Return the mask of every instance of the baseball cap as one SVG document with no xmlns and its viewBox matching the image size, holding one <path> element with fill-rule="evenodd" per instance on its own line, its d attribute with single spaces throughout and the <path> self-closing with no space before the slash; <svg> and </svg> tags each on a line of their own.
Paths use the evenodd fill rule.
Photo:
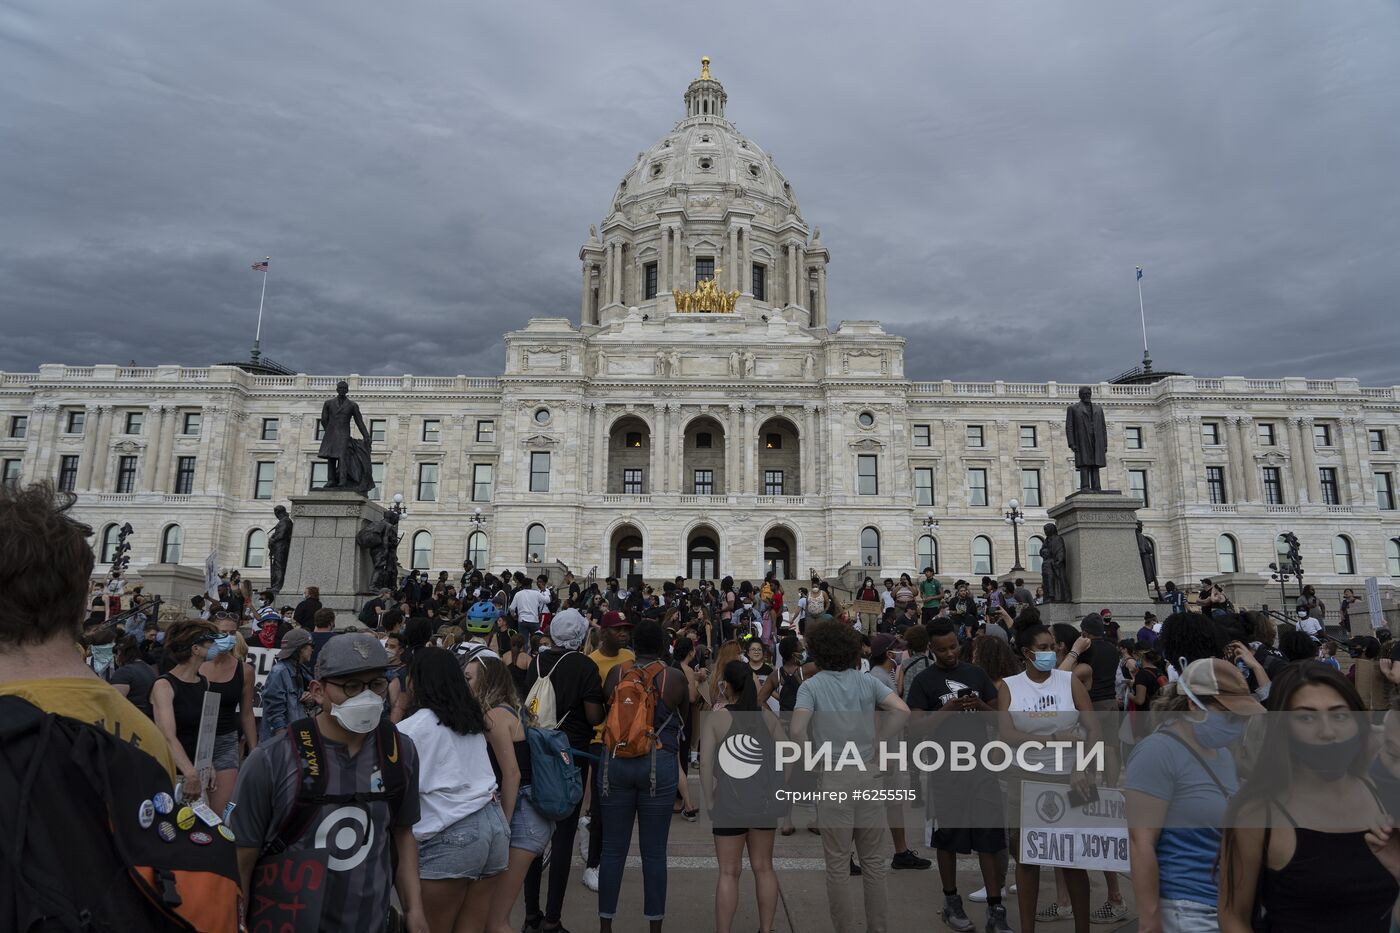
<svg viewBox="0 0 1400 933">
<path fill-rule="evenodd" d="M 876 655 L 887 652 L 893 649 L 897 650 L 903 648 L 903 642 L 896 635 L 888 633 L 879 633 L 871 640 L 871 651 L 872 655 Z"/>
<path fill-rule="evenodd" d="M 331 677 L 371 671 L 382 671 L 388 667 L 388 654 L 376 636 L 368 633 L 359 632 L 334 635 L 324 643 L 318 656 L 315 676 L 319 680 Z"/>
<path fill-rule="evenodd" d="M 282 617 L 280 613 L 271 606 L 266 606 L 258 610 L 257 615 L 257 619 L 260 623 L 270 621 L 281 621 Z"/>
<path fill-rule="evenodd" d="M 1097 613 L 1090 613 L 1083 618 L 1080 627 L 1080 631 L 1084 634 L 1092 636 L 1100 637 L 1105 634 L 1105 627 L 1103 623 L 1103 618 Z"/>
<path fill-rule="evenodd" d="M 1198 660 L 1188 664 L 1180 679 L 1184 693 L 1197 699 L 1214 698 L 1229 711 L 1241 714 L 1264 713 L 1265 709 L 1251 693 L 1244 678 L 1234 665 L 1222 659 L 1211 658 Z"/>
<path fill-rule="evenodd" d="M 627 617 L 625 613 L 620 611 L 609 611 L 604 614 L 599 624 L 601 628 L 612 628 L 633 626 L 633 624 Z"/>
<path fill-rule="evenodd" d="M 281 646 L 277 656 L 277 660 L 287 660 L 302 647 L 312 641 L 310 632 L 299 627 L 295 627 L 287 632 L 282 639 Z"/>
</svg>

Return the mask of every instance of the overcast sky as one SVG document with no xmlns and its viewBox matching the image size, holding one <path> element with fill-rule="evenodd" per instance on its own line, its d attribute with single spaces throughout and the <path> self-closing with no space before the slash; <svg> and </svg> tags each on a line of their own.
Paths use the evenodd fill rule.
<svg viewBox="0 0 1400 933">
<path fill-rule="evenodd" d="M 1158 366 L 1202 374 L 1357 376 L 1370 385 L 1400 383 L 1400 256 L 1400 8 L 1392 2 L 1086 2 L 786 3 L 367 3 L 338 0 L 220 3 L 5 0 L 0 14 L 0 370 L 32 371 L 41 363 L 202 364 L 247 356 L 261 281 L 249 264 L 270 254 L 264 352 L 299 371 L 494 375 L 502 369 L 502 334 L 534 316 L 578 316 L 578 246 L 602 216 L 624 170 L 683 115 L 682 94 L 704 53 L 729 94 L 728 117 L 774 157 L 831 252 L 829 318 L 876 319 L 907 338 L 907 375 L 917 379 L 1100 380 L 1137 363 L 1141 353 L 1134 265 L 1143 265 L 1150 340 Z"/>
</svg>

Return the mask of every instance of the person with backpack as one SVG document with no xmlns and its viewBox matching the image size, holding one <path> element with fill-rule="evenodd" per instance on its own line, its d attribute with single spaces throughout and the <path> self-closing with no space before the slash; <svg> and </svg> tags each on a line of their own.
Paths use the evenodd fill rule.
<svg viewBox="0 0 1400 933">
<path fill-rule="evenodd" d="M 667 845 L 671 823 L 671 802 L 677 794 L 679 737 L 688 702 L 686 678 L 664 662 L 665 632 L 658 623 L 645 619 L 635 627 L 632 637 L 636 658 L 613 668 L 603 687 L 610 706 L 604 729 L 602 760 L 599 767 L 598 793 L 600 820 L 603 833 L 599 880 L 600 933 L 611 933 L 634 822 L 638 827 L 644 894 L 644 914 L 654 933 L 659 933 L 666 908 Z"/>
<path fill-rule="evenodd" d="M 895 675 L 895 690 L 907 704 L 914 679 L 924 670 L 933 664 L 933 659 L 929 653 L 929 639 L 928 628 L 923 623 L 909 626 L 903 633 L 903 638 L 906 644 L 908 655 L 900 664 Z"/>
<path fill-rule="evenodd" d="M 409 933 L 430 933 L 423 902 L 415 826 L 425 814 L 419 792 L 419 758 L 413 740 L 384 719 L 388 657 L 374 634 L 349 632 L 330 639 L 320 651 L 310 694 L 320 710 L 314 717 L 293 723 L 282 738 L 258 745 L 240 771 L 232 808 L 226 820 L 236 839 L 243 890 L 248 901 L 248 928 L 315 930 L 325 933 L 379 933 L 390 927 L 392 886 L 397 892 Z M 293 887 L 306 876 L 323 879 L 315 894 Z M 296 902 L 303 905 L 285 927 L 279 905 Z M 449 657 L 456 678 L 462 676 Z"/>
<path fill-rule="evenodd" d="M 540 648 L 528 673 L 525 709 L 540 729 L 556 729 L 563 733 L 575 755 L 587 755 L 594 736 L 594 727 L 604 721 L 604 693 L 597 665 L 579 650 L 588 634 L 588 623 L 577 610 L 564 609 L 552 621 L 549 634 L 552 645 Z M 571 869 L 571 856 L 579 825 L 580 805 L 556 821 L 550 846 L 549 873 L 548 895 L 542 911 L 540 900 L 545 860 L 537 859 L 530 864 L 524 883 L 525 933 L 558 930 Z M 582 770 L 584 759 L 574 758 Z"/>
</svg>

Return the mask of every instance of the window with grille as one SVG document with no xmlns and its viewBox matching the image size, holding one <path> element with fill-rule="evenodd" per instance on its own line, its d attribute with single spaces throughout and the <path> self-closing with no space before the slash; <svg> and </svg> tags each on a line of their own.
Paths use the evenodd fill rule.
<svg viewBox="0 0 1400 933">
<path fill-rule="evenodd" d="M 658 285 L 658 265 L 655 261 L 644 265 L 644 299 L 653 299 L 657 297 Z"/>
<path fill-rule="evenodd" d="M 426 443 L 439 443 L 441 439 L 441 422 L 437 419 L 424 419 L 422 426 L 422 441 Z"/>
<path fill-rule="evenodd" d="M 1265 503 L 1273 505 L 1284 504 L 1284 496 L 1280 467 L 1264 467 L 1262 471 L 1265 499 Z"/>
<path fill-rule="evenodd" d="M 183 423 L 182 434 L 188 436 L 196 436 L 200 434 L 202 429 L 202 415 L 197 412 L 186 412 L 183 417 Z"/>
<path fill-rule="evenodd" d="M 1319 480 L 1324 505 L 1341 505 L 1337 471 L 1334 467 L 1321 467 L 1319 471 Z"/>
<path fill-rule="evenodd" d="M 966 442 L 968 447 L 975 448 L 981 448 L 985 446 L 984 426 L 980 425 L 969 425 L 966 429 Z"/>
<path fill-rule="evenodd" d="M 1129 426 L 1125 428 L 1125 449 L 1143 449 L 1143 429 L 1139 426 Z"/>
<path fill-rule="evenodd" d="M 124 434 L 129 435 L 141 435 L 144 423 L 144 413 L 140 412 L 127 412 L 125 416 Z"/>
<path fill-rule="evenodd" d="M 1257 425 L 1258 440 L 1261 446 L 1276 446 L 1277 442 L 1276 433 L 1276 426 L 1272 423 L 1262 422 Z"/>
<path fill-rule="evenodd" d="M 67 413 L 66 428 L 66 433 L 71 434 L 82 434 L 85 427 L 85 412 L 81 410 L 72 410 Z"/>
<path fill-rule="evenodd" d="M 1381 510 L 1395 510 L 1395 502 L 1392 473 L 1387 472 L 1379 472 L 1374 474 L 1376 492 L 1377 508 Z"/>
<path fill-rule="evenodd" d="M 784 471 L 780 470 L 764 470 L 764 494 L 771 496 L 784 495 Z"/>
<path fill-rule="evenodd" d="M 1313 426 L 1315 448 L 1326 448 L 1332 446 L 1332 434 L 1330 425 L 1323 423 L 1318 423 Z"/>
<path fill-rule="evenodd" d="M 116 479 L 116 492 L 120 494 L 127 494 L 134 492 L 136 472 L 137 457 L 133 455 L 124 455 L 119 458 Z"/>
<path fill-rule="evenodd" d="M 550 487 L 550 453 L 537 451 L 530 454 L 529 492 L 548 492 Z"/>
<path fill-rule="evenodd" d="M 60 459 L 60 466 L 57 483 L 58 487 L 61 491 L 70 492 L 75 490 L 78 471 L 78 455 L 63 455 Z"/>
<path fill-rule="evenodd" d="M 1219 424 L 1214 422 L 1203 422 L 1201 427 L 1202 439 L 1202 444 L 1209 446 L 1218 446 L 1220 443 L 1220 437 Z"/>
<path fill-rule="evenodd" d="M 13 439 L 24 439 L 27 435 L 28 416 L 22 415 L 11 416 L 10 420 L 8 436 Z"/>
<path fill-rule="evenodd" d="M 178 494 L 187 495 L 193 492 L 196 458 L 192 456 L 180 456 L 177 461 L 177 466 L 174 493 Z"/>
<path fill-rule="evenodd" d="M 1370 452 L 1383 452 L 1387 450 L 1386 435 L 1384 429 L 1370 429 L 1368 432 L 1368 443 Z"/>
<path fill-rule="evenodd" d="M 697 287 L 703 281 L 713 279 L 715 272 L 715 261 L 713 257 L 697 257 L 695 260 L 695 282 Z"/>
<path fill-rule="evenodd" d="M 623 494 L 638 495 L 643 493 L 643 470 L 639 468 L 628 468 L 623 470 Z"/>
<path fill-rule="evenodd" d="M 476 439 L 478 443 L 494 443 L 495 437 L 495 431 L 494 420 L 478 420 L 476 427 Z"/>
<path fill-rule="evenodd" d="M 1224 468 L 1217 466 L 1208 466 L 1206 470 L 1208 496 L 1210 504 L 1224 504 L 1228 502 Z"/>
<path fill-rule="evenodd" d="M 857 494 L 862 495 L 878 495 L 878 460 L 877 455 L 857 455 Z"/>
<path fill-rule="evenodd" d="M 279 418 L 263 418 L 261 429 L 261 440 L 266 441 L 274 441 L 278 440 L 279 430 Z"/>
<path fill-rule="evenodd" d="M 930 424 L 915 424 L 913 427 L 913 442 L 915 447 L 927 448 L 931 446 Z"/>
<path fill-rule="evenodd" d="M 766 266 L 755 263 L 752 269 L 752 296 L 757 301 L 766 301 Z"/>
<path fill-rule="evenodd" d="M 712 470 L 694 470 L 693 493 L 697 495 L 712 495 L 714 490 Z"/>
<path fill-rule="evenodd" d="M 1020 447 L 1031 449 L 1038 447 L 1036 426 L 1024 425 L 1020 427 Z"/>
</svg>

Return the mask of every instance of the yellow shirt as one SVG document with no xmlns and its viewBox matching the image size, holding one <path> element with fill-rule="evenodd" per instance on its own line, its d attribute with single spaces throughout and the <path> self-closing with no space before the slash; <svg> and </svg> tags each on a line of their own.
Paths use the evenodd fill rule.
<svg viewBox="0 0 1400 933">
<path fill-rule="evenodd" d="M 176 781 L 176 769 L 166 739 L 152 720 L 146 716 L 110 685 L 96 678 L 80 677 L 65 677 L 0 683 L 0 694 L 20 697 L 45 711 L 97 725 L 118 738 L 127 741 L 156 759 Z"/>
<path fill-rule="evenodd" d="M 616 656 L 610 657 L 597 650 L 587 655 L 598 667 L 601 679 L 605 688 L 609 673 L 616 667 L 624 662 L 635 660 L 635 655 L 630 649 L 622 648 Z M 605 723 L 601 723 L 595 728 L 594 743 L 601 743 Z"/>
</svg>

